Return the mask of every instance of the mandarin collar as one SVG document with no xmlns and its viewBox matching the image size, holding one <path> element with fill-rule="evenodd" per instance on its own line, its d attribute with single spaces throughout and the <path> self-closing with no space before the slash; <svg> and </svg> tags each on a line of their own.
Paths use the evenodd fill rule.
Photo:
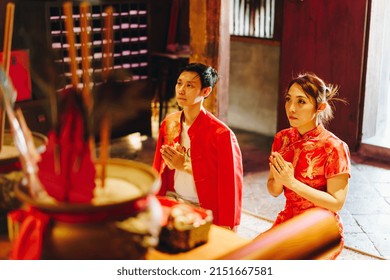
<svg viewBox="0 0 390 280">
<path fill-rule="evenodd" d="M 318 137 L 325 129 L 323 125 L 321 124 L 318 125 L 318 126 L 311 130 L 307 132 L 302 135 L 300 135 L 300 134 L 296 128 L 294 128 L 296 134 L 300 139 L 307 140 Z"/>
</svg>

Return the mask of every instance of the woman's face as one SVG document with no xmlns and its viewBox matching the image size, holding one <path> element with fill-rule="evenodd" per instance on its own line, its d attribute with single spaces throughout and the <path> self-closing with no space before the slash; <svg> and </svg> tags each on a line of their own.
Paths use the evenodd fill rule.
<svg viewBox="0 0 390 280">
<path fill-rule="evenodd" d="M 316 104 L 314 98 L 310 96 L 305 94 L 300 85 L 294 83 L 290 88 L 285 98 L 285 108 L 288 119 L 291 127 L 295 128 L 299 131 L 301 135 L 315 128 L 316 126 L 317 109 L 315 105 Z"/>
<path fill-rule="evenodd" d="M 206 88 L 204 89 L 201 88 L 201 82 L 200 78 L 196 72 L 183 71 L 180 75 L 177 80 L 175 88 L 176 94 L 176 98 L 177 102 L 180 107 L 191 106 L 199 103 L 204 100 Z"/>
</svg>

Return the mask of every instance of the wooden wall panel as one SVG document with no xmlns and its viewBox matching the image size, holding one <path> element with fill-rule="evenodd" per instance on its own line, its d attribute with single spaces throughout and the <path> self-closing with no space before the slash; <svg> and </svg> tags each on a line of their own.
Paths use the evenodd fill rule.
<svg viewBox="0 0 390 280">
<path fill-rule="evenodd" d="M 315 73 L 327 81 L 340 85 L 340 96 L 348 99 L 348 106 L 341 103 L 336 105 L 335 119 L 330 124 L 329 129 L 346 142 L 352 151 L 356 151 L 361 127 L 359 114 L 362 97 L 362 72 L 364 61 L 365 26 L 367 10 L 367 0 L 333 0 L 297 1 L 284 1 L 283 23 L 281 49 L 280 84 L 280 93 L 278 105 L 278 130 L 289 126 L 284 109 L 284 91 L 292 77 L 301 72 L 310 71 Z"/>
<path fill-rule="evenodd" d="M 221 77 L 212 94 L 205 100 L 204 107 L 223 121 L 227 122 L 229 84 L 230 50 L 229 17 L 229 0 L 213 0 L 211 1 L 190 1 L 190 14 L 189 18 L 190 32 L 190 43 L 191 51 L 190 62 L 200 62 L 215 67 Z"/>
</svg>

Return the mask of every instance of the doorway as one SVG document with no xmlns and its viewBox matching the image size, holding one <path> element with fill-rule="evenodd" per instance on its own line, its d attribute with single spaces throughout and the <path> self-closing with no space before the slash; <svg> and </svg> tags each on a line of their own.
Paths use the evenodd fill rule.
<svg viewBox="0 0 390 280">
<path fill-rule="evenodd" d="M 367 149 L 367 146 L 374 146 L 369 149 L 376 150 L 383 158 L 386 154 L 390 154 L 390 61 L 390 29 L 386 27 L 390 26 L 390 2 L 386 0 L 371 1 L 371 9 L 367 64 L 365 92 L 365 98 L 362 133 L 362 148 Z M 390 160 L 390 157 L 386 159 Z"/>
</svg>

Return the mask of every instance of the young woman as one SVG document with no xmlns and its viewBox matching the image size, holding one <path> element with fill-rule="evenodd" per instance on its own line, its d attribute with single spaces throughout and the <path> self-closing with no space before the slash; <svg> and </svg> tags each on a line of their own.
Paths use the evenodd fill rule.
<svg viewBox="0 0 390 280">
<path fill-rule="evenodd" d="M 340 233 L 343 238 L 343 230 L 339 212 L 345 201 L 348 189 L 348 183 L 350 175 L 350 156 L 348 146 L 324 127 L 333 117 L 332 104 L 334 100 L 343 101 L 342 99 L 336 98 L 338 87 L 333 85 L 328 85 L 321 79 L 314 74 L 308 73 L 297 76 L 291 81 L 285 95 L 285 110 L 291 127 L 278 132 L 275 136 L 270 157 L 270 172 L 267 184 L 268 190 L 272 196 L 279 196 L 283 191 L 286 198 L 285 208 L 279 213 L 274 223 L 275 226 L 313 207 L 321 207 L 333 211 L 340 225 Z M 340 254 L 344 242 L 342 237 L 341 245 L 338 252 L 332 257 L 335 258 Z"/>
<path fill-rule="evenodd" d="M 243 173 L 241 152 L 235 135 L 226 125 L 214 116 L 203 107 L 203 100 L 208 97 L 219 78 L 215 69 L 200 63 L 191 63 L 182 69 L 175 87 L 177 104 L 183 109 L 167 116 L 163 121 L 160 127 L 154 159 L 153 166 L 161 175 L 162 182 L 159 195 L 169 195 L 204 208 L 212 210 L 214 223 L 234 230 L 236 226 L 240 223 L 242 200 Z"/>
</svg>

